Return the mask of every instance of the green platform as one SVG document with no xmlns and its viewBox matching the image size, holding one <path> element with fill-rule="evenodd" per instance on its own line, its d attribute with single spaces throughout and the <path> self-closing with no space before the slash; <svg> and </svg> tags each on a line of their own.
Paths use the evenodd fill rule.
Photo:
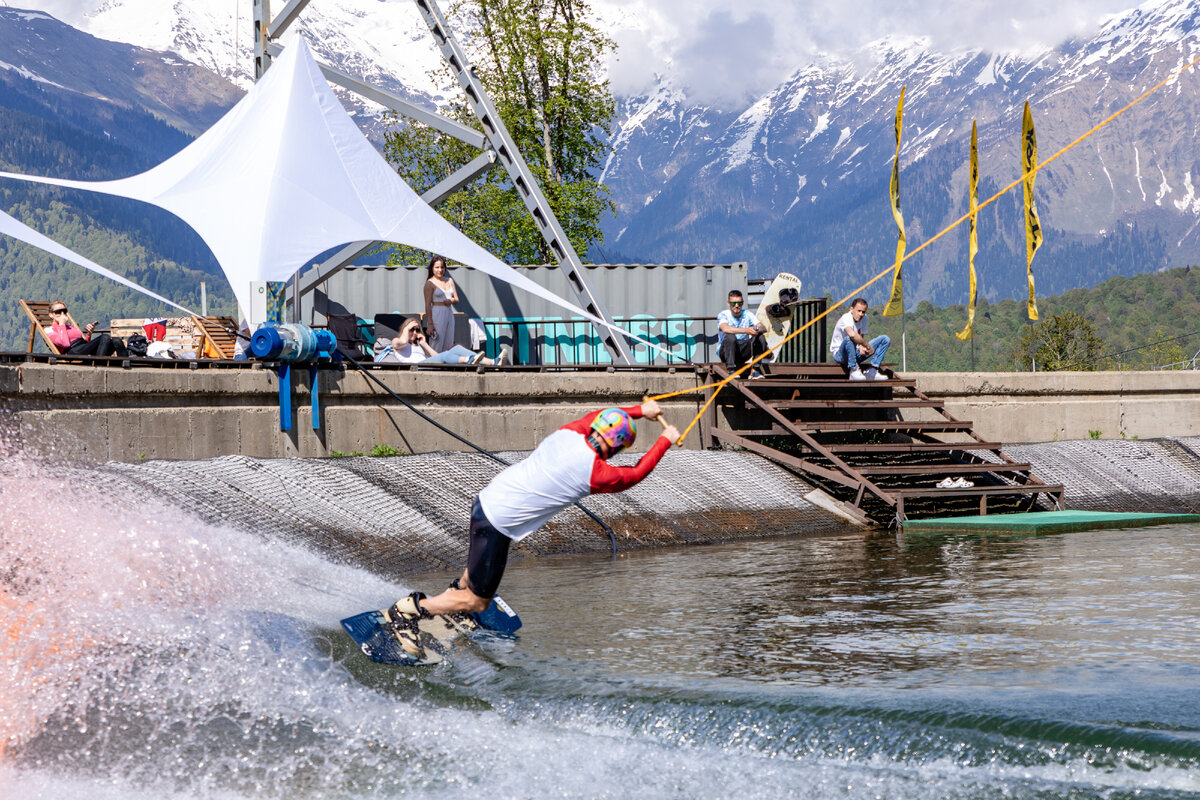
<svg viewBox="0 0 1200 800">
<path fill-rule="evenodd" d="M 1058 511 L 939 518 L 908 521 L 902 526 L 905 534 L 955 532 L 1039 534 L 1142 527 L 1167 524 L 1200 522 L 1200 514 L 1113 513 L 1109 512 L 1064 510 Z"/>
</svg>

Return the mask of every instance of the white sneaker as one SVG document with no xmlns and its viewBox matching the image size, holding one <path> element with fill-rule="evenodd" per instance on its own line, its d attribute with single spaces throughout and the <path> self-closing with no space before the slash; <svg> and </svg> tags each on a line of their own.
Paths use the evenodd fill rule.
<svg viewBox="0 0 1200 800">
<path fill-rule="evenodd" d="M 970 481 L 963 477 L 961 477 L 956 480 L 955 484 L 955 488 L 972 488 L 975 484 L 971 481 Z"/>
<path fill-rule="evenodd" d="M 949 477 L 946 477 L 935 485 L 937 489 L 938 488 L 943 489 L 953 488 L 957 488 L 956 480 Z"/>
<path fill-rule="evenodd" d="M 885 381 L 889 380 L 888 376 L 877 370 L 872 370 L 873 374 L 872 379 L 876 381 Z"/>
<path fill-rule="evenodd" d="M 503 346 L 498 356 L 493 364 L 498 366 L 507 364 L 511 356 L 511 349 L 507 346 Z"/>
<path fill-rule="evenodd" d="M 866 377 L 861 370 L 856 368 L 850 372 L 849 380 L 854 381 L 865 381 Z"/>
</svg>

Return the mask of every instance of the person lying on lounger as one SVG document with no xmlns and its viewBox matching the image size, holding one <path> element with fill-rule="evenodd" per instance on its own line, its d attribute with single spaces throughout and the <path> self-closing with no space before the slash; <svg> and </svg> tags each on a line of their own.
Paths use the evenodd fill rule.
<svg viewBox="0 0 1200 800">
<path fill-rule="evenodd" d="M 482 351 L 475 353 L 460 345 L 456 345 L 440 354 L 430 346 L 420 328 L 419 322 L 413 318 L 407 318 L 402 323 L 399 330 L 399 335 L 391 340 L 391 344 L 378 353 L 374 359 L 376 363 L 443 364 L 465 364 L 502 365 L 507 362 L 508 350 L 502 350 L 498 357 L 494 360 L 484 355 Z"/>
</svg>

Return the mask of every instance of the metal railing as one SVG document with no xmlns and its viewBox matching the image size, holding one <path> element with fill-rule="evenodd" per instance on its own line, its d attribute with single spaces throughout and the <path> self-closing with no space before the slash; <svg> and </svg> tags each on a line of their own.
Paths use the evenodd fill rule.
<svg viewBox="0 0 1200 800">
<path fill-rule="evenodd" d="M 611 354 L 603 345 L 592 323 L 583 319 L 559 318 L 502 319 L 485 317 L 483 324 L 487 339 L 486 354 L 495 358 L 504 346 L 512 349 L 514 363 L 535 366 L 567 366 L 612 363 Z M 665 318 L 641 315 L 614 319 L 620 327 L 666 350 L 670 355 L 635 341 L 630 343 L 635 365 L 678 365 L 688 363 L 711 363 L 718 360 L 717 344 L 718 332 L 716 317 L 694 317 L 674 315 Z M 826 319 L 822 319 L 780 349 L 778 361 L 788 363 L 820 363 L 825 361 L 827 352 Z M 823 313 L 826 307 L 825 298 L 812 298 L 792 306 L 793 331 Z"/>
<path fill-rule="evenodd" d="M 1189 359 L 1164 365 L 1152 367 L 1156 370 L 1195 370 L 1200 369 L 1200 352 L 1198 352 Z"/>
<path fill-rule="evenodd" d="M 778 363 L 824 363 L 827 359 L 829 339 L 826 324 L 829 318 L 823 315 L 827 309 L 827 299 L 822 297 L 803 300 L 792 307 L 792 331 L 796 331 L 817 317 L 821 317 L 817 322 L 783 345 L 778 355 Z"/>
</svg>

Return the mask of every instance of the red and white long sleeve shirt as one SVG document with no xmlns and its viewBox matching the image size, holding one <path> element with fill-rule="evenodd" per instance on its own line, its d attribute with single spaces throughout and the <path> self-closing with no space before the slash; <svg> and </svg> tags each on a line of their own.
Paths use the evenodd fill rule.
<svg viewBox="0 0 1200 800">
<path fill-rule="evenodd" d="M 561 510 L 592 493 L 614 493 L 633 487 L 651 472 L 670 446 L 669 440 L 661 436 L 633 467 L 615 466 L 600 458 L 586 441 L 592 423 L 600 412 L 596 411 L 564 426 L 549 436 L 524 460 L 505 468 L 478 494 L 482 510 L 495 528 L 516 541 L 539 528 Z M 633 418 L 641 418 L 640 405 L 623 409 Z"/>
</svg>

